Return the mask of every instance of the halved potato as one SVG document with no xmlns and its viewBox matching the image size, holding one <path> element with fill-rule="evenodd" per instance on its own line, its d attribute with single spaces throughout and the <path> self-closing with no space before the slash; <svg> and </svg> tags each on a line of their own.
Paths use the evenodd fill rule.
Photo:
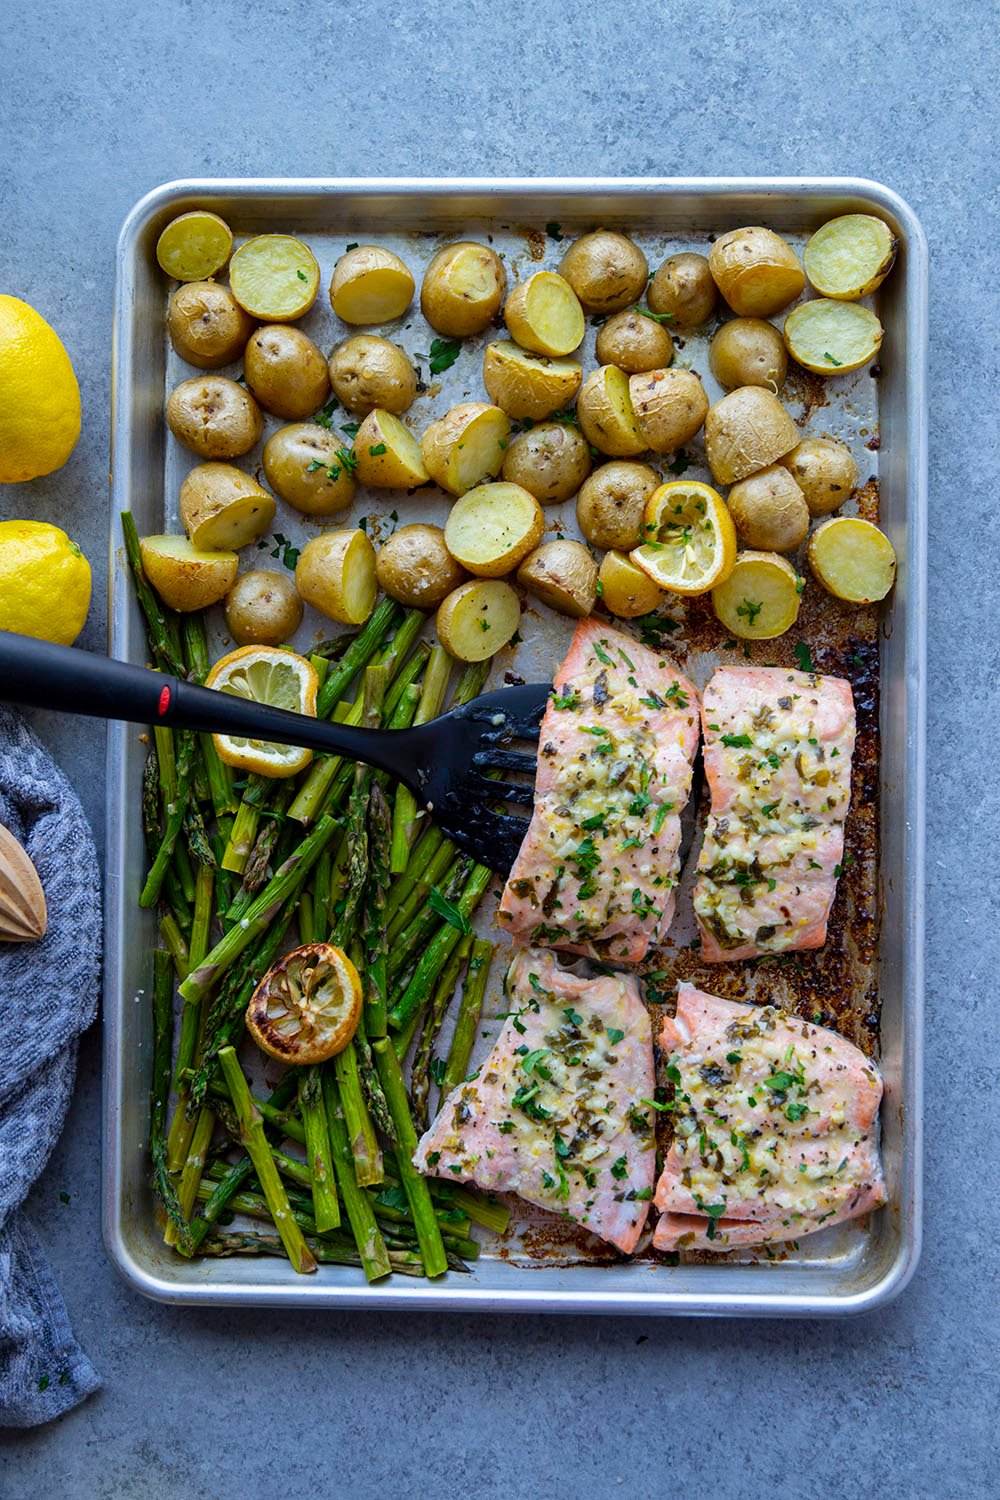
<svg viewBox="0 0 1000 1500">
<path fill-rule="evenodd" d="M 691 252 L 682 252 L 667 258 L 655 273 L 648 287 L 647 298 L 650 311 L 669 316 L 672 327 L 681 329 L 697 327 L 705 323 L 711 315 L 717 302 L 718 292 L 708 261 L 704 256 Z"/>
<path fill-rule="evenodd" d="M 193 210 L 172 220 L 161 233 L 157 242 L 156 255 L 160 267 L 169 276 L 181 282 L 199 281 L 214 276 L 225 264 L 232 250 L 233 236 L 231 229 L 220 216 L 205 210 Z"/>
<path fill-rule="evenodd" d="M 408 608 L 433 609 L 466 579 L 465 571 L 448 552 L 443 531 L 439 526 L 417 523 L 398 528 L 382 545 L 377 558 L 377 578 L 384 592 Z"/>
<path fill-rule="evenodd" d="M 268 483 L 278 496 L 303 514 L 322 517 L 335 514 L 347 508 L 354 498 L 356 486 L 352 473 L 353 455 L 344 449 L 332 431 L 316 423 L 303 422 L 281 427 L 270 436 L 263 449 L 263 470 Z"/>
<path fill-rule="evenodd" d="M 881 345 L 884 330 L 877 316 L 859 303 L 822 298 L 806 302 L 794 309 L 785 320 L 783 334 L 787 350 L 799 364 L 816 374 L 828 376 L 848 373 L 860 368 L 874 358 Z"/>
<path fill-rule="evenodd" d="M 343 624 L 361 625 L 373 611 L 378 590 L 375 551 L 366 534 L 358 528 L 331 532 L 314 538 L 302 549 L 295 571 L 295 584 L 301 598 L 324 615 Z"/>
<path fill-rule="evenodd" d="M 729 306 L 740 316 L 767 318 L 779 311 L 800 295 L 805 286 L 805 276 L 795 252 L 780 235 L 763 226 L 750 226 L 728 232 L 715 241 L 709 254 L 709 265 L 713 278 Z"/>
<path fill-rule="evenodd" d="M 510 419 L 500 407 L 479 402 L 466 402 L 452 408 L 426 430 L 420 443 L 425 466 L 432 479 L 452 495 L 461 495 L 500 472 L 510 432 Z"/>
<path fill-rule="evenodd" d="M 578 361 L 531 354 L 512 342 L 498 341 L 488 345 L 484 353 L 483 382 L 489 397 L 514 419 L 541 421 L 567 406 L 578 393 L 582 377 L 582 367 Z"/>
<path fill-rule="evenodd" d="M 411 406 L 417 393 L 417 373 L 408 356 L 398 345 L 376 335 L 360 334 L 348 339 L 334 349 L 329 361 L 329 376 L 334 393 L 348 410 L 364 416 L 377 407 L 399 415 Z"/>
<path fill-rule="evenodd" d="M 315 257 L 307 245 L 291 235 L 265 234 L 247 241 L 233 254 L 229 270 L 231 289 L 237 301 L 252 316 L 266 322 L 283 323 L 302 317 L 312 306 L 319 288 L 320 271 Z"/>
<path fill-rule="evenodd" d="M 168 305 L 167 328 L 174 350 L 188 363 L 200 369 L 217 369 L 236 360 L 243 352 L 255 325 L 227 288 L 209 280 L 184 283 L 173 292 Z"/>
<path fill-rule="evenodd" d="M 419 442 L 397 416 L 376 408 L 363 421 L 353 442 L 353 453 L 356 460 L 355 477 L 360 483 L 379 488 L 412 489 L 426 483 L 430 477 L 424 463 Z"/>
<path fill-rule="evenodd" d="M 499 580 L 470 580 L 449 594 L 440 605 L 435 622 L 437 633 L 442 644 L 453 657 L 464 662 L 476 662 L 488 659 L 509 642 L 517 630 L 520 619 L 520 602 L 514 589 L 506 582 Z"/>
<path fill-rule="evenodd" d="M 751 318 L 734 318 L 722 324 L 713 336 L 709 351 L 709 366 L 716 380 L 728 391 L 747 386 L 760 386 L 777 394 L 784 383 L 787 373 L 787 354 L 780 331 L 766 320 Z"/>
<path fill-rule="evenodd" d="M 858 468 L 850 450 L 845 444 L 831 439 L 813 437 L 804 439 L 780 460 L 789 471 L 803 493 L 810 515 L 814 517 L 828 514 L 840 508 L 850 497 L 858 481 Z"/>
<path fill-rule="evenodd" d="M 732 484 L 775 463 L 799 443 L 799 431 L 790 415 L 771 392 L 755 385 L 734 390 L 711 407 L 705 420 L 705 453 L 713 475 L 717 483 Z"/>
<path fill-rule="evenodd" d="M 667 328 L 645 313 L 633 308 L 616 313 L 605 322 L 597 334 L 595 352 L 599 363 L 615 365 L 629 375 L 666 367 L 671 364 L 675 353 L 673 340 Z"/>
<path fill-rule="evenodd" d="M 806 538 L 809 526 L 809 512 L 803 493 L 788 470 L 781 465 L 773 465 L 737 483 L 731 488 L 727 502 L 741 541 L 750 548 L 784 553 L 796 550 Z"/>
<path fill-rule="evenodd" d="M 850 214 L 829 221 L 813 234 L 805 247 L 803 257 L 807 278 L 822 296 L 840 300 L 857 300 L 872 293 L 881 285 L 894 263 L 898 241 L 888 224 L 874 215 Z"/>
<path fill-rule="evenodd" d="M 245 378 L 256 399 L 264 409 L 288 421 L 306 420 L 321 408 L 329 397 L 330 385 L 327 363 L 321 350 L 301 329 L 280 324 L 259 327 L 249 339 L 245 351 Z"/>
<path fill-rule="evenodd" d="M 639 427 L 630 397 L 629 377 L 614 365 L 600 367 L 589 375 L 580 390 L 576 409 L 582 432 L 588 441 L 601 452 L 610 456 L 630 457 L 646 451 L 649 446 Z"/>
<path fill-rule="evenodd" d="M 193 545 L 200 551 L 235 551 L 261 536 L 271 524 L 275 511 L 275 500 L 252 477 L 234 466 L 224 463 L 208 462 L 193 467 L 182 483 L 179 501 L 180 518 Z"/>
<path fill-rule="evenodd" d="M 525 556 L 537 546 L 542 537 L 544 526 L 542 510 L 534 496 L 517 484 L 506 482 L 482 484 L 456 501 L 446 522 L 445 539 L 449 552 L 469 573 L 488 578 L 498 577 L 513 571 Z"/>
<path fill-rule="evenodd" d="M 823 587 L 837 598 L 853 603 L 870 603 L 884 598 L 891 588 L 895 579 L 896 560 L 894 550 L 888 538 L 878 527 L 862 519 L 850 517 L 834 517 L 822 523 L 810 537 L 807 554 L 811 570 Z"/>
<path fill-rule="evenodd" d="M 703 425 L 709 409 L 709 402 L 700 378 L 691 370 L 680 368 L 665 368 L 631 375 L 628 384 L 630 401 L 644 445 L 658 453 L 672 453 L 696 435 Z"/>
<path fill-rule="evenodd" d="M 794 624 L 799 612 L 802 580 L 784 557 L 772 552 L 746 551 L 738 555 L 734 569 L 725 581 L 712 590 L 712 604 L 717 617 L 732 635 L 747 640 L 772 639 L 784 634 Z"/>
<path fill-rule="evenodd" d="M 206 608 L 222 599 L 233 584 L 238 568 L 238 558 L 235 551 L 209 551 L 196 548 L 186 536 L 157 535 L 140 539 L 140 553 L 143 570 L 150 583 L 167 606 L 182 612 L 190 612 Z"/>
<path fill-rule="evenodd" d="M 230 635 L 240 645 L 259 645 L 278 646 L 290 639 L 302 621 L 304 604 L 288 574 L 267 570 L 251 570 L 239 576 L 230 588 L 225 601 L 225 621 Z"/>
<path fill-rule="evenodd" d="M 592 468 L 589 446 L 581 432 L 565 422 L 547 422 L 535 425 L 513 438 L 505 452 L 502 473 L 504 479 L 522 485 L 543 504 L 559 502 L 576 493 Z"/>
<path fill-rule="evenodd" d="M 535 353 L 555 357 L 566 356 L 577 348 L 584 336 L 585 322 L 583 310 L 571 286 L 563 277 L 549 271 L 538 271 L 514 288 L 507 300 L 504 310 L 504 318 L 511 335 L 523 348 Z"/>
<path fill-rule="evenodd" d="M 647 260 L 641 249 L 627 235 L 599 228 L 580 237 L 569 246 L 561 259 L 559 271 L 572 288 L 584 309 L 591 313 L 610 313 L 618 311 L 638 300 L 645 288 L 649 273 Z"/>
<path fill-rule="evenodd" d="M 578 523 L 587 541 L 600 548 L 631 549 L 643 541 L 643 525 L 646 502 L 662 483 L 661 476 L 650 465 L 626 461 L 613 461 L 598 468 L 583 482 L 577 501 L 576 511 Z"/>
<path fill-rule="evenodd" d="M 522 561 L 517 573 L 517 582 L 552 609 L 576 618 L 586 617 L 593 610 L 597 594 L 598 570 L 597 565 L 587 548 L 577 541 L 568 539 L 555 539 L 539 546 Z"/>
<path fill-rule="evenodd" d="M 405 263 L 391 251 L 379 246 L 363 245 L 349 250 L 336 262 L 330 286 L 330 299 L 334 313 L 347 323 L 357 325 L 382 324 L 400 317 L 410 304 L 415 290 L 414 278 Z"/>
<path fill-rule="evenodd" d="M 601 600 L 610 613 L 620 618 L 635 618 L 656 609 L 668 596 L 657 584 L 624 553 L 612 550 L 606 553 L 600 565 L 598 591 Z"/>
<path fill-rule="evenodd" d="M 176 439 L 202 459 L 230 459 L 247 453 L 258 441 L 263 430 L 263 418 L 255 398 L 237 382 L 216 374 L 205 375 L 181 382 L 171 393 L 166 404 L 166 423 Z"/>
<path fill-rule="evenodd" d="M 426 270 L 421 287 L 421 308 L 426 319 L 435 330 L 447 336 L 461 338 L 481 332 L 495 317 L 501 307 L 507 284 L 506 272 L 498 254 L 489 247 L 475 242 L 462 241 L 444 247 L 435 254 Z"/>
</svg>

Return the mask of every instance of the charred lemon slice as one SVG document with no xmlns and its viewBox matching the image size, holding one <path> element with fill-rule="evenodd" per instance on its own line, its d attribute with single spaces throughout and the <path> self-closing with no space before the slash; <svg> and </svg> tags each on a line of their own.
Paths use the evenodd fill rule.
<svg viewBox="0 0 1000 1500">
<path fill-rule="evenodd" d="M 246 1013 L 246 1024 L 258 1046 L 269 1055 L 288 1064 L 305 1065 L 323 1062 L 343 1050 L 355 1034 L 361 1012 L 362 990 L 358 972 L 342 949 L 326 943 L 311 943 L 291 950 L 265 974 L 253 994 Z"/>
<path fill-rule="evenodd" d="M 647 540 L 630 554 L 631 560 L 662 588 L 686 596 L 701 595 L 722 583 L 732 571 L 736 558 L 737 545 L 735 527 L 727 506 L 718 492 L 702 482 L 677 481 L 661 485 L 646 502 L 643 530 Z"/>
<path fill-rule="evenodd" d="M 251 701 L 315 717 L 318 676 L 310 662 L 287 648 L 260 646 L 245 646 L 221 658 L 207 676 L 205 686 Z M 268 777 L 279 778 L 292 776 L 309 764 L 312 754 L 311 750 L 226 734 L 212 734 L 219 757 L 229 765 Z"/>
</svg>

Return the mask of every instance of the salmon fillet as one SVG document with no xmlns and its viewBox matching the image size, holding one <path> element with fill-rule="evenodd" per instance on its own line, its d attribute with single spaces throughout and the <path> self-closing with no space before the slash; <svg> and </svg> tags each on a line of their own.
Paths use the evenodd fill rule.
<svg viewBox="0 0 1000 1500">
<path fill-rule="evenodd" d="M 882 1082 L 878 1069 L 855 1046 L 831 1031 L 771 1007 L 754 1007 L 711 996 L 686 983 L 678 986 L 677 1017 L 664 1020 L 660 1041 L 667 1058 L 667 1076 L 675 1085 L 674 1116 L 676 1132 L 657 1185 L 655 1203 L 661 1212 L 653 1242 L 656 1248 L 731 1248 L 795 1238 L 877 1207 L 886 1197 L 876 1137 Z"/>
<path fill-rule="evenodd" d="M 450 1180 L 471 1181 L 482 1189 L 516 1193 L 527 1201 L 575 1221 L 628 1254 L 635 1248 L 646 1221 L 655 1173 L 655 1141 L 650 1107 L 654 1078 L 650 1021 L 633 975 L 609 975 L 585 980 L 561 969 L 552 953 L 530 950 L 517 954 L 506 979 L 511 1008 L 496 1044 L 474 1078 L 452 1091 L 415 1151 L 414 1164 L 423 1172 Z"/>
<path fill-rule="evenodd" d="M 670 659 L 591 618 L 579 623 L 541 724 L 533 816 L 500 904 L 498 918 L 517 944 L 540 943 L 595 957 L 637 962 L 665 935 L 673 916 L 679 860 L 680 813 L 689 796 L 698 735 L 696 690 Z"/>
<path fill-rule="evenodd" d="M 711 791 L 711 807 L 698 867 L 693 903 L 702 938 L 702 958 L 711 962 L 739 960 L 770 953 L 823 946 L 841 867 L 855 737 L 855 715 L 851 686 L 846 680 L 780 668 L 724 667 L 717 670 L 703 691 L 704 769 Z"/>
</svg>

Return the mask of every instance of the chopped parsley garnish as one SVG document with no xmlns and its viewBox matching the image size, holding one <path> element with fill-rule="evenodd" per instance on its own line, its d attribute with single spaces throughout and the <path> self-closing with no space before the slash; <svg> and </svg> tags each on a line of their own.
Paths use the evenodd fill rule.
<svg viewBox="0 0 1000 1500">
<path fill-rule="evenodd" d="M 308 277 L 306 273 L 301 268 L 297 268 L 296 272 L 297 278 L 306 283 L 308 281 Z"/>
<path fill-rule="evenodd" d="M 674 806 L 673 802 L 665 802 L 660 805 L 655 813 L 652 828 L 653 834 L 658 835 L 661 831 L 668 814 L 673 810 Z"/>
<path fill-rule="evenodd" d="M 691 464 L 691 461 L 683 448 L 677 450 L 673 460 L 667 467 L 668 471 L 678 476 L 684 474 Z"/>
<path fill-rule="evenodd" d="M 275 533 L 273 539 L 276 545 L 269 555 L 275 559 L 280 558 L 284 566 L 290 570 L 294 571 L 301 551 L 293 545 L 291 541 L 279 533 Z"/>
<path fill-rule="evenodd" d="M 557 710 L 572 710 L 579 706 L 581 701 L 580 694 L 575 688 L 571 688 L 565 693 L 551 697 L 552 707 Z"/>
<path fill-rule="evenodd" d="M 360 426 L 358 422 L 351 421 L 341 424 L 341 431 L 348 437 L 352 439 L 357 436 Z"/>
<path fill-rule="evenodd" d="M 794 651 L 797 661 L 799 669 L 804 672 L 810 673 L 815 670 L 809 646 L 804 641 L 798 641 L 794 647 Z"/>
<path fill-rule="evenodd" d="M 667 313 L 655 313 L 647 308 L 638 305 L 635 310 L 642 315 L 661 325 L 668 324 L 674 321 L 673 314 Z"/>
<path fill-rule="evenodd" d="M 726 1061 L 732 1065 L 739 1065 L 742 1061 L 742 1054 L 734 1051 L 726 1054 Z"/>
<path fill-rule="evenodd" d="M 626 1178 L 628 1174 L 627 1158 L 623 1154 L 613 1162 L 610 1169 L 612 1176 L 618 1180 L 622 1180 Z"/>
<path fill-rule="evenodd" d="M 437 1165 L 440 1159 L 441 1153 L 440 1151 L 435 1151 L 428 1154 L 427 1161 L 429 1166 L 433 1167 Z"/>
<path fill-rule="evenodd" d="M 436 338 L 431 343 L 429 354 L 417 354 L 416 358 L 428 361 L 430 375 L 434 375 L 443 372 L 451 367 L 456 361 L 462 349 L 461 341 Z"/>
<path fill-rule="evenodd" d="M 382 442 L 369 448 L 369 454 L 371 457 L 384 455 L 387 451 L 386 443 Z"/>
<path fill-rule="evenodd" d="M 842 367 L 843 362 L 838 360 L 831 354 L 825 351 L 823 356 L 825 361 L 836 367 Z"/>
<path fill-rule="evenodd" d="M 575 1026 L 582 1026 L 584 1022 L 584 1018 L 571 1007 L 566 1007 L 563 1012 L 569 1022 Z"/>
<path fill-rule="evenodd" d="M 769 818 L 774 816 L 776 810 L 780 803 L 778 800 L 776 802 L 762 806 L 761 811 L 764 816 Z"/>
<path fill-rule="evenodd" d="M 446 1061 L 443 1057 L 434 1057 L 429 1066 L 429 1072 L 432 1080 L 439 1089 L 443 1084 L 445 1075 Z"/>
<path fill-rule="evenodd" d="M 738 606 L 736 611 L 738 616 L 745 618 L 752 629 L 755 623 L 757 618 L 763 607 L 762 602 L 756 602 L 744 598 Z"/>
<path fill-rule="evenodd" d="M 791 1122 L 795 1122 L 810 1112 L 805 1101 L 792 1101 L 787 1104 L 784 1111 L 786 1118 Z"/>
<path fill-rule="evenodd" d="M 613 665 L 612 659 L 602 648 L 602 643 L 595 640 L 594 647 L 595 654 L 602 663 L 608 666 Z"/>
<path fill-rule="evenodd" d="M 611 1045 L 615 1045 L 624 1039 L 625 1031 L 608 1026 L 606 1034 Z"/>
<path fill-rule="evenodd" d="M 745 733 L 740 734 L 723 734 L 721 737 L 721 744 L 730 748 L 751 748 L 753 743 L 751 737 Z"/>
<path fill-rule="evenodd" d="M 466 936 L 470 934 L 472 929 L 468 919 L 458 906 L 443 895 L 437 886 L 432 886 L 428 898 L 428 904 L 434 912 L 462 934 Z"/>
<path fill-rule="evenodd" d="M 315 423 L 327 429 L 331 428 L 333 415 L 339 408 L 340 403 L 336 398 L 332 398 L 313 419 Z"/>
</svg>

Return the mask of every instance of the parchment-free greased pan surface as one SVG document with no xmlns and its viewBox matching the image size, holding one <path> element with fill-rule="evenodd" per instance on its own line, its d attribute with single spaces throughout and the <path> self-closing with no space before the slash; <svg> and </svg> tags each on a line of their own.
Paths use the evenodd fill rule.
<svg viewBox="0 0 1000 1500">
<path fill-rule="evenodd" d="M 875 300 L 886 331 L 877 380 L 867 370 L 827 382 L 791 379 L 782 397 L 806 430 L 850 441 L 860 466 L 860 513 L 880 518 L 900 558 L 897 586 L 883 613 L 845 612 L 813 585 L 789 638 L 752 647 L 754 661 L 792 662 L 795 642 L 807 641 L 818 669 L 841 672 L 854 680 L 861 732 L 848 846 L 855 858 L 841 883 L 827 950 L 807 961 L 757 965 L 753 989 L 826 1019 L 880 1057 L 886 1083 L 881 1139 L 891 1203 L 869 1221 L 811 1236 L 773 1259 L 705 1258 L 672 1265 L 646 1257 L 609 1263 L 592 1241 L 560 1233 L 550 1217 L 526 1217 L 502 1246 L 487 1245 L 469 1274 L 366 1285 L 359 1271 L 331 1266 L 301 1278 L 279 1259 L 184 1261 L 163 1245 L 147 1180 L 146 1140 L 151 1028 L 147 993 L 155 922 L 135 904 L 145 858 L 137 804 L 145 748 L 133 726 L 110 726 L 105 988 L 104 1231 L 109 1255 L 132 1286 L 165 1301 L 275 1305 L 748 1315 L 855 1312 L 887 1300 L 905 1285 L 917 1261 L 920 1235 L 921 1041 L 923 985 L 924 667 L 926 472 L 926 249 L 920 225 L 907 205 L 885 187 L 859 180 L 253 180 L 169 183 L 141 200 L 123 225 L 118 252 L 114 356 L 110 648 L 121 659 L 144 660 L 143 630 L 119 556 L 118 511 L 131 507 L 141 532 L 176 529 L 179 481 L 196 460 L 170 439 L 163 420 L 164 393 L 189 371 L 171 352 L 163 327 L 167 287 L 154 259 L 155 240 L 166 221 L 193 206 L 212 207 L 230 222 L 239 240 L 259 231 L 297 232 L 313 247 L 323 271 L 320 298 L 301 326 L 325 348 L 344 335 L 325 295 L 333 262 L 351 240 L 384 243 L 402 253 L 418 279 L 437 246 L 457 237 L 491 237 L 511 276 L 558 263 L 566 238 L 602 223 L 635 234 L 652 264 L 678 247 L 705 250 L 710 237 L 741 224 L 764 222 L 796 244 L 838 212 L 876 212 L 889 221 L 902 242 L 894 270 Z M 493 677 L 552 673 L 572 627 L 540 606 L 526 610 L 517 654 L 498 657 Z M 679 607 L 671 646 L 702 686 L 716 661 L 742 659 L 742 648 L 726 649 L 702 602 Z M 468 342 L 453 368 L 433 381 L 410 413 L 418 430 L 457 400 L 481 398 L 481 350 L 491 333 Z M 443 520 L 449 502 L 435 490 L 399 502 L 394 492 L 360 492 L 349 517 L 383 534 L 398 520 Z M 668 947 L 646 966 L 670 978 L 699 975 L 688 903 L 682 899 Z M 415 306 L 389 333 L 417 357 L 434 336 Z M 750 970 L 734 964 L 700 972 L 709 989 L 737 995 Z M 677 358 L 707 376 L 708 327 L 680 345 Z M 281 505 L 274 527 L 295 546 L 318 529 Z M 577 534 L 571 503 L 546 509 L 551 531 Z M 482 1031 L 498 1029 L 500 952 Z M 692 477 L 707 477 L 698 439 L 687 452 Z M 313 617 L 297 638 L 302 647 L 319 637 Z M 582 358 L 592 367 L 594 330 L 589 327 Z"/>
</svg>

